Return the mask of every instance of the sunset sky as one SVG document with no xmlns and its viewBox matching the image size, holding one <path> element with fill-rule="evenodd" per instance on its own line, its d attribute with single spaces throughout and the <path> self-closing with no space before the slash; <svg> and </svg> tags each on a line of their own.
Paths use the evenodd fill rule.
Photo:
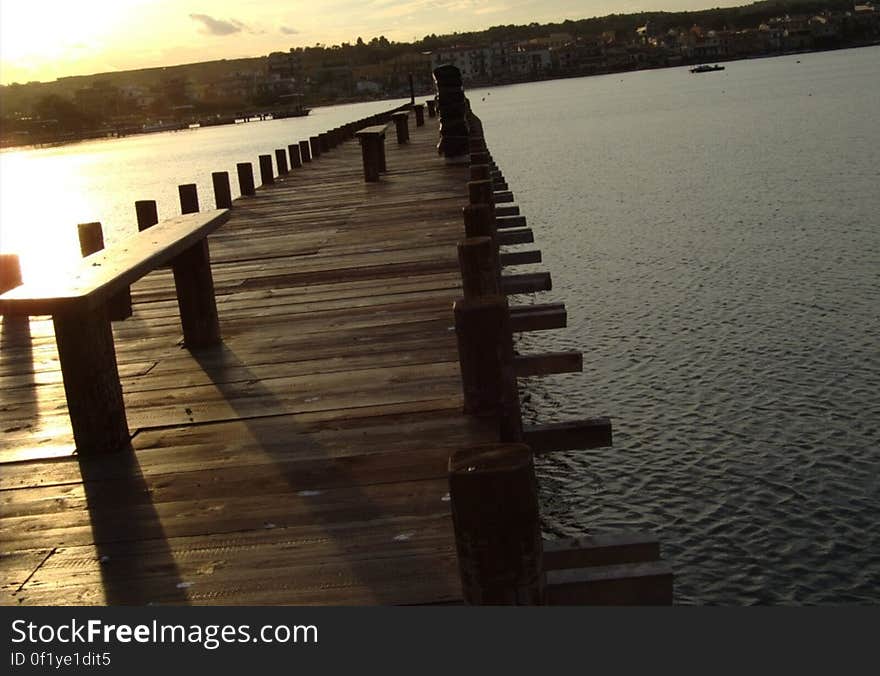
<svg viewBox="0 0 880 676">
<path fill-rule="evenodd" d="M 394 41 L 411 41 L 432 33 L 479 30 L 493 25 L 539 23 L 646 10 L 682 10 L 746 4 L 746 0 L 453 0 L 137 0 L 42 0 L 0 0 L 0 83 L 54 80 L 58 77 L 229 58 L 265 55 L 269 52 L 322 43 L 329 45 L 382 35 Z"/>
</svg>

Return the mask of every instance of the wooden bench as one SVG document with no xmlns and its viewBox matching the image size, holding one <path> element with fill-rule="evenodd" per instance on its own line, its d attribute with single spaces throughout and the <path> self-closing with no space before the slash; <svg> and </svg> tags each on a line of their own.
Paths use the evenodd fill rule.
<svg viewBox="0 0 880 676">
<path fill-rule="evenodd" d="M 387 171 L 385 156 L 385 136 L 387 124 L 382 124 L 365 127 L 354 133 L 361 144 L 365 182 L 377 182 L 381 173 Z"/>
<path fill-rule="evenodd" d="M 112 451 L 127 447 L 130 439 L 107 304 L 114 295 L 158 267 L 170 262 L 173 271 L 185 345 L 191 349 L 220 343 L 220 335 L 207 240 L 207 235 L 229 219 L 229 209 L 221 209 L 179 216 L 155 225 L 115 245 L 87 257 L 66 277 L 27 282 L 0 295 L 0 314 L 14 316 L 52 315 L 56 340 L 71 424 L 78 453 L 85 455 Z"/>
</svg>

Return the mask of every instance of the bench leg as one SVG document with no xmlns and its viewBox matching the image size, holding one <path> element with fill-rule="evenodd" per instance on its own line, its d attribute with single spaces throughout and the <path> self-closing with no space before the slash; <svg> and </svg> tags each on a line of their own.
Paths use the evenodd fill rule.
<svg viewBox="0 0 880 676">
<path fill-rule="evenodd" d="M 221 339 L 207 239 L 203 239 L 179 255 L 172 261 L 172 265 L 185 344 L 187 348 L 192 349 L 219 344 Z"/>
<path fill-rule="evenodd" d="M 53 316 L 57 346 L 70 418 L 78 454 L 83 455 L 116 451 L 128 447 L 130 439 L 110 322 L 106 305 L 92 310 L 67 312 Z"/>
</svg>

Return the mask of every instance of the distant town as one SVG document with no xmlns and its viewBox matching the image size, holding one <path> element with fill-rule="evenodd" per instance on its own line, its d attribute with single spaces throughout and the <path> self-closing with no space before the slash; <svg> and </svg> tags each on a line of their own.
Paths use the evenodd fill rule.
<svg viewBox="0 0 880 676">
<path fill-rule="evenodd" d="M 467 86 L 487 86 L 565 77 L 572 77 L 880 44 L 880 6 L 846 1 L 777 0 L 728 9 L 721 8 L 696 12 L 654 12 L 522 26 L 498 26 L 478 32 L 426 37 L 415 43 L 389 42 L 384 36 L 331 46 L 298 47 L 264 56 L 62 78 L 51 82 L 14 83 L 0 88 L 0 142 L 4 147 L 138 133 L 308 114 L 310 106 L 408 96 L 411 84 L 418 96 L 432 91 L 431 70 L 442 62 L 457 65 Z"/>
</svg>

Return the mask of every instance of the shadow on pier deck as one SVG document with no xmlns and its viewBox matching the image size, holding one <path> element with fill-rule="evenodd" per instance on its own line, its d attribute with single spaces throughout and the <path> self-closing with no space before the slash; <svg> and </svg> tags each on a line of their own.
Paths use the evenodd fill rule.
<svg viewBox="0 0 880 676">
<path fill-rule="evenodd" d="M 0 364 L 2 450 L 0 460 L 3 604 L 328 604 L 457 602 L 461 594 L 449 508 L 447 463 L 452 450 L 492 438 L 492 431 L 463 414 L 451 303 L 461 292 L 455 243 L 461 236 L 461 207 L 466 198 L 467 168 L 446 166 L 435 153 L 436 124 L 412 129 L 409 145 L 387 144 L 388 173 L 377 183 L 364 183 L 358 143 L 346 142 L 251 197 L 237 200 L 229 222 L 209 238 L 223 344 L 193 355 L 183 348 L 171 271 L 155 271 L 133 287 L 134 317 L 113 326 L 134 453 L 76 458 L 50 320 L 35 319 L 26 327 L 4 320 Z"/>
</svg>

